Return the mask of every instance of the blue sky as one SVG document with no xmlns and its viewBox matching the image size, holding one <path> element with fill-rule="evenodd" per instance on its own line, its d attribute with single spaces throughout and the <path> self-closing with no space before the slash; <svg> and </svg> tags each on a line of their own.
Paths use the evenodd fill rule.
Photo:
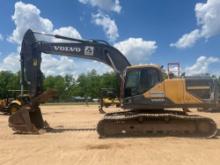
<svg viewBox="0 0 220 165">
<path fill-rule="evenodd" d="M 135 64 L 150 63 L 161 64 L 165 66 L 170 62 L 179 62 L 183 71 L 189 74 L 196 74 L 208 72 L 219 75 L 220 53 L 219 55 L 220 45 L 220 4 L 219 0 L 190 0 L 186 1 L 170 0 L 139 0 L 135 1 L 129 0 L 67 0 L 63 1 L 59 0 L 26 0 L 20 1 L 10 0 L 0 0 L 0 4 L 1 8 L 0 13 L 0 51 L 1 57 L 0 64 L 0 70 L 8 70 L 17 71 L 19 68 L 18 55 L 22 36 L 27 28 L 32 28 L 37 31 L 44 31 L 50 33 L 57 33 L 79 38 L 92 39 L 102 39 L 106 40 L 123 52 L 128 58 L 130 62 Z M 42 67 L 46 74 L 60 74 L 71 73 L 78 74 L 95 68 L 101 72 L 109 71 L 109 68 L 103 65 L 97 67 L 97 63 L 91 61 L 72 58 L 47 56 Z M 79 70 L 79 66 L 86 68 Z M 41 13 L 32 12 L 37 10 Z"/>
</svg>

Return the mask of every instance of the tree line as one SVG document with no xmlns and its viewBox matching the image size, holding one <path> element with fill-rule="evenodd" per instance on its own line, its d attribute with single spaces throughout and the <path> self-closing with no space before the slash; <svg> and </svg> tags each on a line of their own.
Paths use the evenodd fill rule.
<svg viewBox="0 0 220 165">
<path fill-rule="evenodd" d="M 76 78 L 75 79 L 72 75 L 58 76 L 45 76 L 44 79 L 43 84 L 44 90 L 51 89 L 56 89 L 58 93 L 58 96 L 57 101 L 71 101 L 74 97 L 89 98 L 91 99 L 100 97 L 100 94 L 101 88 L 112 88 L 116 89 L 116 92 L 119 92 L 117 78 L 114 72 L 106 73 L 100 75 L 94 70 L 91 71 L 85 74 L 81 74 Z M 15 73 L 13 73 L 9 71 L 1 71 L 0 74 L 0 99 L 5 98 L 9 95 L 11 98 L 15 93 L 16 92 L 11 92 L 8 90 L 19 90 L 20 88 L 20 74 L 19 72 Z"/>
<path fill-rule="evenodd" d="M 117 94 L 119 94 L 119 86 L 117 78 L 114 72 L 106 73 L 100 75 L 94 70 L 91 71 L 85 74 L 81 74 L 76 78 L 75 79 L 72 75 L 58 76 L 44 76 L 43 86 L 45 90 L 49 89 L 53 89 L 57 90 L 58 94 L 57 100 L 55 101 L 73 101 L 73 98 L 78 97 L 80 97 L 86 99 L 91 98 L 89 99 L 99 98 L 100 96 L 101 88 L 111 88 L 115 89 Z M 14 97 L 20 93 L 18 92 L 9 92 L 9 90 L 19 90 L 20 88 L 20 72 L 14 73 L 13 73 L 9 71 L 0 71 L 0 99 L 5 98 L 8 96 L 10 97 Z M 163 78 L 167 78 L 167 76 L 164 72 Z M 220 83 L 220 76 L 218 79 L 219 85 Z"/>
</svg>

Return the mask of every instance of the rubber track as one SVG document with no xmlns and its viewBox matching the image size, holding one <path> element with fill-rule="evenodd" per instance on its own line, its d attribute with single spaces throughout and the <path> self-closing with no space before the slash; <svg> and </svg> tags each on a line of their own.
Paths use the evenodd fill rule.
<svg viewBox="0 0 220 165">
<path fill-rule="evenodd" d="M 161 136 L 168 135 L 175 136 L 200 137 L 211 138 L 216 136 L 218 131 L 216 123 L 211 119 L 209 118 L 196 115 L 187 115 L 181 112 L 176 111 L 172 112 L 162 113 L 137 113 L 129 111 L 127 112 L 118 112 L 114 113 L 106 114 L 102 120 L 100 120 L 97 126 L 97 131 L 101 138 L 102 137 L 120 137 L 141 136 Z M 133 133 L 130 129 L 128 134 L 125 130 L 117 130 L 120 123 L 121 121 L 124 125 L 124 123 L 129 122 L 136 122 L 140 119 L 145 122 L 150 121 L 154 121 L 156 126 L 157 122 L 164 122 L 165 125 L 167 120 L 168 121 L 172 121 L 171 120 L 188 122 L 190 121 L 194 124 L 198 124 L 199 123 L 204 122 L 209 125 L 209 129 L 208 133 L 204 134 L 202 134 L 199 132 L 187 132 L 187 134 L 183 134 L 183 132 L 179 131 L 170 132 L 170 130 L 161 131 L 160 127 L 156 130 L 154 130 L 147 132 L 143 132 L 143 134 L 135 134 L 135 126 Z M 108 131 L 110 127 L 108 125 L 109 123 L 114 125 L 114 129 L 116 129 L 117 133 L 112 134 Z M 194 125 L 194 128 L 198 126 Z"/>
</svg>

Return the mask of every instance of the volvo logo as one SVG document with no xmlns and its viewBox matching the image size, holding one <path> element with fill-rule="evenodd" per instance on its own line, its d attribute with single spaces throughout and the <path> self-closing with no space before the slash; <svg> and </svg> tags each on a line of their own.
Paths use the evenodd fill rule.
<svg viewBox="0 0 220 165">
<path fill-rule="evenodd" d="M 57 51 L 65 52 L 69 52 L 80 53 L 81 52 L 81 48 L 77 47 L 62 46 L 54 46 L 54 49 Z"/>
<path fill-rule="evenodd" d="M 89 56 L 93 56 L 94 54 L 94 47 L 90 46 L 85 46 L 84 53 L 85 55 Z"/>
</svg>

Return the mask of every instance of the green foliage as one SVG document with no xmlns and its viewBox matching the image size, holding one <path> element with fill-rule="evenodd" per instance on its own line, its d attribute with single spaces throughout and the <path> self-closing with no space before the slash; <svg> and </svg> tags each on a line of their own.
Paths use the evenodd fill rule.
<svg viewBox="0 0 220 165">
<path fill-rule="evenodd" d="M 44 89 L 52 88 L 57 90 L 59 94 L 59 100 L 61 101 L 65 100 L 66 101 L 70 100 L 75 96 L 80 96 L 86 98 L 90 97 L 91 98 L 99 98 L 101 88 L 114 88 L 118 90 L 116 91 L 120 91 L 117 88 L 117 79 L 114 73 L 106 73 L 102 75 L 98 75 L 96 71 L 92 70 L 93 71 L 86 73 L 88 74 L 81 74 L 76 80 L 73 76 L 69 75 L 63 76 L 65 77 L 59 76 L 49 76 L 45 78 L 44 83 Z"/>
<path fill-rule="evenodd" d="M 61 99 L 65 98 L 65 81 L 64 77 L 60 76 L 49 76 L 45 78 L 44 81 L 44 88 L 45 90 L 50 89 L 56 89 L 59 94 L 59 99 Z"/>
<path fill-rule="evenodd" d="M 11 72 L 7 71 L 1 71 L 0 74 L 0 98 L 4 98 L 8 95 L 11 93 L 7 91 L 9 90 L 20 89 L 20 79 L 19 72 L 15 74 Z"/>
<path fill-rule="evenodd" d="M 168 78 L 168 76 L 166 72 L 162 72 L 162 76 L 163 80 Z"/>
<path fill-rule="evenodd" d="M 79 96 L 87 98 L 89 97 L 92 98 L 99 98 L 101 88 L 115 88 L 117 92 L 118 91 L 117 87 L 117 79 L 114 73 L 106 73 L 102 75 L 96 74 L 98 73 L 94 70 L 91 71 L 86 74 L 81 74 L 78 78 L 74 78 L 74 77 L 70 75 L 62 76 L 48 76 L 44 78 L 44 83 L 43 81 L 44 89 L 44 90 L 51 89 L 56 89 L 59 95 L 58 100 L 59 101 L 66 101 L 70 100 L 75 96 Z M 7 92 L 9 89 L 12 90 L 16 90 L 20 89 L 20 85 L 19 81 L 20 81 L 19 73 L 14 74 L 14 73 L 6 71 L 1 71 L 0 74 L 0 97 L 3 98 L 7 97 Z"/>
<path fill-rule="evenodd" d="M 112 88 L 116 89 L 116 91 L 119 95 L 119 89 L 120 85 L 118 83 L 115 73 L 106 73 L 102 75 L 96 74 L 98 73 L 94 70 L 91 71 L 86 74 L 82 74 L 77 77 L 79 78 L 75 78 L 71 75 L 61 76 L 49 76 L 44 78 L 44 90 L 51 89 L 55 89 L 57 90 L 59 95 L 58 100 L 59 101 L 71 101 L 74 96 L 80 96 L 86 98 L 90 97 L 93 98 L 99 98 L 101 88 Z M 14 73 L 7 71 L 1 71 L 0 74 L 0 98 L 4 98 L 11 93 L 6 91 L 10 90 L 16 90 L 20 89 L 20 73 Z M 162 75 L 165 79 L 168 76 L 165 74 Z M 220 84 L 220 76 L 218 79 L 218 83 Z"/>
<path fill-rule="evenodd" d="M 114 73 L 106 73 L 102 75 L 98 75 L 96 71 L 94 70 L 92 70 L 92 71 L 86 74 L 81 74 L 76 81 L 75 87 L 73 90 L 72 96 L 77 96 L 86 97 L 97 98 L 100 96 L 100 92 L 101 88 L 113 88 L 117 89 L 117 81 L 116 77 Z"/>
<path fill-rule="evenodd" d="M 220 85 L 220 77 L 219 76 L 217 80 L 218 80 L 219 87 Z"/>
</svg>

